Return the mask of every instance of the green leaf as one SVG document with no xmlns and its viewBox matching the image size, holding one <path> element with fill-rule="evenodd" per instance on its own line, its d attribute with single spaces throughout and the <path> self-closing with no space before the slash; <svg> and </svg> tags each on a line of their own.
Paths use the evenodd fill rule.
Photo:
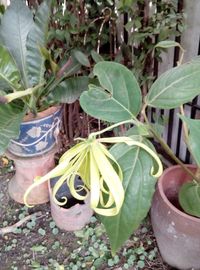
<svg viewBox="0 0 200 270">
<path fill-rule="evenodd" d="M 19 0 L 12 0 L 10 5 L 7 9 L 1 21 L 0 32 L 3 42 L 3 43 L 8 49 L 15 60 L 20 70 L 24 85 L 24 88 L 28 88 L 30 86 L 28 82 L 27 72 L 26 59 L 26 41 L 28 33 L 32 27 L 33 21 L 33 17 L 32 13 L 28 7 L 26 6 L 25 1 Z"/>
<path fill-rule="evenodd" d="M 159 47 L 160 48 L 167 48 L 176 47 L 180 47 L 180 44 L 179 43 L 172 40 L 164 40 L 166 41 L 162 41 L 156 44 L 155 48 Z"/>
<path fill-rule="evenodd" d="M 79 63 L 84 66 L 89 67 L 90 67 L 90 63 L 87 56 L 85 54 L 78 50 L 74 50 L 73 49 L 72 54 Z"/>
<path fill-rule="evenodd" d="M 0 105 L 0 155 L 2 155 L 5 151 L 11 139 L 17 138 L 19 135 L 20 124 L 21 124 L 23 118 L 25 113 L 22 109 L 13 105 L 8 104 L 6 105 Z"/>
<path fill-rule="evenodd" d="M 99 61 L 104 61 L 103 57 L 98 53 L 94 50 L 92 50 L 91 53 L 92 58 L 95 62 L 96 63 L 101 62 Z"/>
<path fill-rule="evenodd" d="M 88 77 L 86 76 L 82 76 L 80 77 L 75 77 L 67 79 L 59 84 L 50 94 L 48 98 L 50 100 L 54 102 L 52 103 L 72 103 L 77 100 L 80 96 L 81 93 L 87 89 L 88 85 Z"/>
<path fill-rule="evenodd" d="M 157 108 L 166 109 L 170 109 L 175 108 L 183 104 L 192 100 L 196 96 L 200 93 L 200 61 L 192 61 L 192 62 L 184 64 L 180 66 L 174 68 L 164 73 L 154 82 L 149 91 L 146 97 L 146 102 L 148 106 Z"/>
<path fill-rule="evenodd" d="M 179 116 L 183 122 L 185 122 L 188 128 L 189 132 L 188 140 L 188 144 L 190 148 L 189 150 L 191 151 L 192 155 L 196 162 L 199 167 L 200 165 L 200 150 L 199 152 L 200 146 L 200 120 L 191 119 L 183 116 L 181 115 L 179 115 Z"/>
<path fill-rule="evenodd" d="M 113 122 L 118 122 L 130 119 L 136 117 L 140 110 L 141 104 L 141 92 L 138 84 L 133 74 L 124 66 L 120 64 L 111 62 L 104 61 L 96 64 L 94 68 L 94 74 L 98 77 L 101 87 L 98 87 L 94 85 L 90 86 L 88 91 L 83 93 L 80 99 L 80 103 L 84 111 L 92 116 L 106 121 Z"/>
<path fill-rule="evenodd" d="M 5 87 L 5 88 L 9 88 L 13 90 L 14 91 L 18 89 L 20 87 L 18 83 L 20 79 L 20 74 L 12 57 L 7 49 L 0 45 L 0 84 L 1 90 L 4 90 L 4 85 Z"/>
<path fill-rule="evenodd" d="M 28 35 L 26 47 L 27 47 L 27 58 L 28 78 L 31 86 L 42 83 L 44 79 L 44 75 L 45 69 L 44 62 L 45 60 L 40 51 L 40 47 L 45 47 L 47 43 L 48 29 L 49 22 L 51 10 L 50 9 L 50 4 L 51 0 L 47 5 L 47 1 L 44 1 L 40 6 L 37 12 L 35 17 L 35 21 Z"/>
<path fill-rule="evenodd" d="M 179 192 L 179 202 L 184 211 L 189 214 L 198 217 L 200 217 L 200 184 L 195 182 L 189 182 L 182 185 Z"/>
<path fill-rule="evenodd" d="M 124 144 L 118 144 L 111 148 L 111 152 L 121 167 L 123 174 L 123 185 L 125 192 L 125 199 L 120 212 L 117 216 L 109 217 L 105 217 L 101 216 L 100 218 L 105 227 L 110 240 L 112 251 L 115 253 L 138 227 L 142 221 L 146 216 L 149 210 L 151 203 L 152 197 L 154 193 L 155 187 L 155 178 L 151 176 L 151 169 L 153 165 L 152 159 L 145 151 L 138 147 L 130 147 Z M 149 143 L 146 139 L 143 143 L 146 142 L 149 147 Z"/>
</svg>

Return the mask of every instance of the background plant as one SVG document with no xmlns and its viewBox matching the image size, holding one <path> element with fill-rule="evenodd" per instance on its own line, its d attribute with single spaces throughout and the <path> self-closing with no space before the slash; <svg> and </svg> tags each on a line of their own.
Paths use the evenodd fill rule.
<svg viewBox="0 0 200 270">
<path fill-rule="evenodd" d="M 124 63 L 130 67 L 141 85 L 145 88 L 144 93 L 148 90 L 156 76 L 158 75 L 158 62 L 162 62 L 161 54 L 164 49 L 154 50 L 154 46 L 159 42 L 173 37 L 178 39 L 186 28 L 185 21 L 185 16 L 183 12 L 183 6 L 178 4 L 180 1 L 161 1 L 131 0 L 129 1 L 119 1 L 118 10 L 120 13 L 125 15 L 125 21 L 124 26 L 126 31 L 125 34 L 125 43 L 122 44 L 121 51 L 124 61 Z"/>
</svg>

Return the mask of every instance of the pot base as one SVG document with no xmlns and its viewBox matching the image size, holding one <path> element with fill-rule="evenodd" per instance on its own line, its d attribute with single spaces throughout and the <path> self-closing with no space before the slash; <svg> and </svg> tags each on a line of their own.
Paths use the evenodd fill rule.
<svg viewBox="0 0 200 270">
<path fill-rule="evenodd" d="M 24 194 L 28 187 L 32 184 L 35 177 L 44 175 L 52 169 L 55 165 L 54 156 L 57 151 L 57 147 L 55 147 L 50 151 L 43 155 L 31 158 L 26 158 L 14 156 L 14 155 L 8 152 L 6 154 L 10 159 L 14 160 L 16 171 L 15 175 L 13 177 L 10 181 L 8 185 L 8 190 L 10 197 L 14 200 L 19 203 L 24 204 L 24 199 L 23 201 Z M 30 194 L 28 198 L 28 203 L 32 205 L 45 203 L 49 201 L 48 186 L 47 182 L 42 184 L 33 190 Z"/>
</svg>

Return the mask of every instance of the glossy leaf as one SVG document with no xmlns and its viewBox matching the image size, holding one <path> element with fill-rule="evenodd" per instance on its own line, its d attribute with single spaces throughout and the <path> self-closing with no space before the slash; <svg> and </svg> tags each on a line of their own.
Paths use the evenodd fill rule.
<svg viewBox="0 0 200 270">
<path fill-rule="evenodd" d="M 19 134 L 19 128 L 25 113 L 24 112 L 22 109 L 17 107 L 13 105 L 8 104 L 6 105 L 0 105 L 0 155 L 2 155 L 5 151 L 11 139 L 17 138 Z"/>
<path fill-rule="evenodd" d="M 9 50 L 16 62 L 20 70 L 24 85 L 24 89 L 29 87 L 27 74 L 26 55 L 26 41 L 28 33 L 32 27 L 33 21 L 33 17 L 32 13 L 23 0 L 12 0 L 10 5 L 7 9 L 3 17 L 2 17 L 0 29 L 2 39 L 4 44 Z"/>
<path fill-rule="evenodd" d="M 198 217 L 200 217 L 200 184 L 195 182 L 189 182 L 182 185 L 180 190 L 179 193 L 179 202 L 184 211 L 189 214 Z"/>
<path fill-rule="evenodd" d="M 146 102 L 148 106 L 157 108 L 166 109 L 170 109 L 175 108 L 183 104 L 192 100 L 196 96 L 200 93 L 200 62 L 196 61 L 192 61 L 192 62 L 184 64 L 180 66 L 174 68 L 164 73 L 154 82 L 149 91 L 146 97 Z"/>
<path fill-rule="evenodd" d="M 34 23 L 28 35 L 27 40 L 27 58 L 28 78 L 31 86 L 38 84 L 40 84 L 44 79 L 44 75 L 45 69 L 44 62 L 45 60 L 40 51 L 40 47 L 46 46 L 47 41 L 48 29 L 49 22 L 50 16 L 50 4 L 51 0 L 47 5 L 47 1 L 44 1 L 39 7 L 39 8 L 36 14 Z"/>
<path fill-rule="evenodd" d="M 82 76 L 80 77 L 75 77 L 67 79 L 59 84 L 50 94 L 48 98 L 48 100 L 52 100 L 55 103 L 72 103 L 77 100 L 80 96 L 82 92 L 86 90 L 88 86 L 88 77 L 86 76 Z"/>
<path fill-rule="evenodd" d="M 101 87 L 98 87 L 94 85 L 90 86 L 88 91 L 83 93 L 80 99 L 80 103 L 84 111 L 92 116 L 106 121 L 113 122 L 119 122 L 125 120 L 131 119 L 136 116 L 139 112 L 141 105 L 141 92 L 138 84 L 136 80 L 131 71 L 122 65 L 117 63 L 103 61 L 96 64 L 93 71 L 96 76 L 98 77 Z"/>
<path fill-rule="evenodd" d="M 18 83 L 20 79 L 20 74 L 12 57 L 9 52 L 5 47 L 1 46 L 0 47 L 0 84 L 1 90 L 9 89 L 9 88 L 13 90 L 14 91 L 18 89 L 20 87 Z M 5 85 L 5 89 L 4 87 Z"/>
<path fill-rule="evenodd" d="M 117 216 L 110 217 L 106 217 L 100 216 L 100 218 L 105 227 L 110 240 L 111 246 L 113 253 L 115 253 L 138 227 L 142 221 L 146 216 L 149 210 L 151 203 L 152 197 L 154 193 L 155 187 L 155 178 L 151 176 L 151 169 L 153 164 L 151 156 L 146 153 L 145 151 L 138 147 L 130 147 L 124 144 L 119 144 L 112 147 L 111 152 L 121 167 L 123 174 L 123 185 L 125 192 L 125 199 L 123 204 L 121 210 Z"/>
<path fill-rule="evenodd" d="M 200 165 L 200 129 L 200 120 L 191 119 L 183 116 L 179 115 L 183 122 L 185 122 L 188 128 L 189 132 L 188 140 L 188 144 L 192 153 L 192 155 L 196 162 L 199 167 Z"/>
</svg>

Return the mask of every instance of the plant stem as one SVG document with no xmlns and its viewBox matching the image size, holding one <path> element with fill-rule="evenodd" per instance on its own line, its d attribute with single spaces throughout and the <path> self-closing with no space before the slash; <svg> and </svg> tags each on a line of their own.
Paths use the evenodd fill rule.
<svg viewBox="0 0 200 270">
<path fill-rule="evenodd" d="M 183 121 L 182 120 L 183 125 L 183 129 L 185 138 L 185 142 L 188 147 L 188 129 L 186 123 Z M 183 105 L 181 105 L 180 108 L 180 112 L 182 116 L 185 116 Z"/>
<path fill-rule="evenodd" d="M 91 133 L 89 136 L 90 137 L 95 137 L 106 132 L 107 131 L 108 131 L 114 128 L 123 124 L 131 123 L 134 124 L 138 125 L 137 121 L 136 121 L 132 119 L 128 120 L 127 120 L 120 122 L 119 122 L 108 127 L 102 130 L 95 132 Z"/>
<path fill-rule="evenodd" d="M 198 182 L 200 182 L 200 180 L 199 175 L 193 174 L 181 160 L 175 156 L 175 155 L 171 149 L 167 144 L 157 133 L 153 128 L 151 124 L 149 122 L 145 111 L 147 106 L 145 103 L 142 110 L 142 116 L 143 114 L 146 123 L 148 124 L 150 131 L 153 135 L 158 141 L 162 147 L 165 152 L 178 164 L 194 179 Z"/>
</svg>

